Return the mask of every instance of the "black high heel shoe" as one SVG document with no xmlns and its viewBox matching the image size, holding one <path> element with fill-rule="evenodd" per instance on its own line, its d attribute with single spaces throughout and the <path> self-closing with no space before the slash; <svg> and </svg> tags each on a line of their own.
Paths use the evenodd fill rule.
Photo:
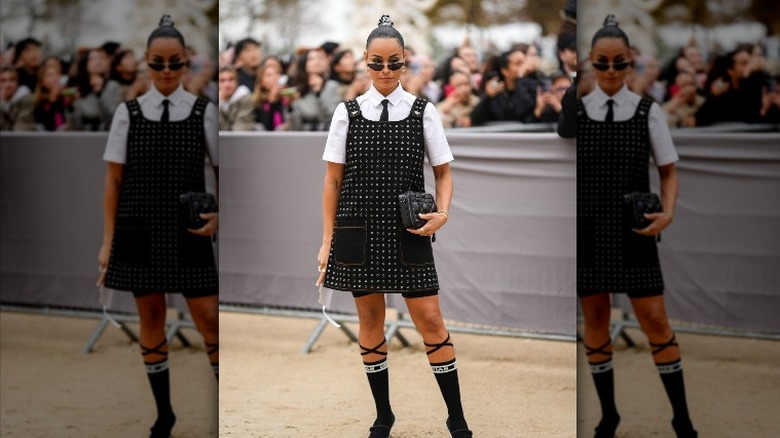
<svg viewBox="0 0 780 438">
<path fill-rule="evenodd" d="M 395 415 L 391 413 L 391 418 L 388 425 L 384 424 L 379 424 L 378 425 L 376 421 L 373 426 L 369 429 L 370 433 L 369 438 L 389 438 L 391 430 L 394 424 L 395 420 Z"/>
<path fill-rule="evenodd" d="M 449 432 L 452 438 L 469 438 L 473 437 L 473 432 L 467 428 L 458 429 L 453 431 L 450 425 L 450 421 L 449 417 L 446 421 L 446 425 Z"/>
<path fill-rule="evenodd" d="M 171 413 L 171 416 L 163 418 L 158 418 L 150 430 L 151 430 L 150 438 L 169 438 L 172 430 L 176 421 L 176 416 Z"/>
<path fill-rule="evenodd" d="M 614 438 L 616 431 L 620 421 L 620 416 L 616 414 L 615 415 L 602 417 L 598 425 L 595 429 L 595 434 L 594 438 Z"/>
<path fill-rule="evenodd" d="M 699 433 L 694 429 L 690 419 L 685 418 L 681 420 L 674 418 L 672 421 L 672 425 L 675 432 L 677 438 L 697 438 Z"/>
</svg>

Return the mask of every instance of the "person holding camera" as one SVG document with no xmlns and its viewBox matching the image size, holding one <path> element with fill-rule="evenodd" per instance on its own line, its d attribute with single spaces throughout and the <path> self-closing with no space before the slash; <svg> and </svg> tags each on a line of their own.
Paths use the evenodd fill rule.
<svg viewBox="0 0 780 438">
<path fill-rule="evenodd" d="M 611 293 L 625 293 L 629 298 L 638 322 L 648 338 L 654 361 L 673 409 L 672 426 L 678 438 L 692 438 L 697 436 L 688 412 L 679 345 L 669 323 L 664 304 L 664 284 L 655 238 L 672 223 L 678 192 L 678 182 L 675 165 L 678 158 L 663 112 L 656 102 L 628 91 L 626 77 L 632 62 L 628 37 L 619 27 L 614 15 L 609 15 L 601 29 L 592 37 L 590 59 L 597 83 L 595 89 L 577 102 L 577 291 L 584 319 L 584 346 L 601 407 L 602 417 L 596 429 L 596 438 L 613 438 L 621 419 L 616 407 L 614 393 L 613 348 L 610 333 Z M 626 197 L 632 193 L 647 194 L 650 190 L 648 164 L 651 154 L 657 166 L 660 178 L 662 212 L 644 213 L 639 225 L 628 219 Z"/>
<path fill-rule="evenodd" d="M 217 175 L 217 110 L 205 99 L 185 92 L 180 81 L 187 59 L 183 35 L 174 27 L 169 15 L 165 15 L 148 38 L 145 58 L 149 68 L 153 86 L 148 93 L 118 106 L 111 128 L 104 156 L 108 166 L 104 196 L 104 238 L 98 257 L 100 272 L 98 286 L 134 293 L 140 323 L 139 342 L 145 367 L 157 408 L 157 419 L 151 429 L 151 438 L 169 437 L 176 420 L 171 404 L 166 329 L 166 293 L 181 293 L 186 299 L 192 319 L 205 341 L 209 361 L 218 380 L 218 279 L 211 238 L 218 230 L 218 213 L 200 214 L 203 224 L 192 224 L 182 209 L 181 198 L 183 194 L 205 192 L 204 162 L 208 156 Z"/>
<path fill-rule="evenodd" d="M 483 92 L 480 101 L 471 113 L 471 121 L 473 126 L 481 126 L 488 122 L 501 121 L 510 121 L 523 122 L 532 114 L 535 107 L 535 98 L 521 81 L 526 70 L 524 66 L 527 57 L 518 46 L 514 47 L 489 61 L 480 87 Z"/>
<path fill-rule="evenodd" d="M 444 324 L 438 299 L 439 285 L 430 238 L 448 222 L 453 185 L 449 164 L 453 159 L 439 116 L 433 104 L 406 91 L 401 87 L 399 79 L 405 67 L 405 49 L 403 37 L 392 25 L 389 16 L 383 14 L 378 26 L 368 36 L 364 57 L 372 82 L 369 91 L 355 99 L 339 104 L 334 113 L 323 157 L 327 164 L 323 193 L 323 231 L 322 244 L 317 256 L 319 275 L 317 286 L 353 293 L 359 320 L 359 345 L 364 366 L 376 407 L 376 418 L 370 429 L 370 438 L 387 438 L 395 421 L 389 398 L 388 347 L 384 332 L 386 306 L 384 293 L 401 294 L 427 349 L 426 354 L 448 409 L 449 416 L 445 423 L 453 438 L 466 438 L 472 436 L 465 419 L 461 402 L 456 359 L 452 340 Z M 424 190 L 424 159 L 427 154 L 433 169 L 436 190 L 434 211 L 418 216 L 426 222 L 420 228 L 405 228 L 400 213 L 399 196 L 414 187 Z"/>
</svg>

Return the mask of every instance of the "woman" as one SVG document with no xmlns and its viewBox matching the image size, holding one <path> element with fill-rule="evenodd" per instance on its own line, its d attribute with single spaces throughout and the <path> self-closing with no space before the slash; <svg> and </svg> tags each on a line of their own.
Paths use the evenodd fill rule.
<svg viewBox="0 0 780 438">
<path fill-rule="evenodd" d="M 217 112 L 213 105 L 184 91 L 180 82 L 186 60 L 184 38 L 174 27 L 169 15 L 164 15 L 158 28 L 149 35 L 145 57 L 148 64 L 153 85 L 151 90 L 142 96 L 119 106 L 112 124 L 104 158 L 108 163 L 104 202 L 104 241 L 98 257 L 101 272 L 97 285 L 133 293 L 140 318 L 139 344 L 159 416 L 151 429 L 151 437 L 169 437 L 176 419 L 170 401 L 165 315 L 167 310 L 165 293 L 182 293 L 186 299 L 192 319 L 204 339 L 213 371 L 218 380 L 218 281 L 211 240 L 218 227 L 218 213 L 200 214 L 207 224 L 197 229 L 189 229 L 179 214 L 180 195 L 189 192 L 204 192 L 204 161 L 208 155 L 217 176 Z"/>
<path fill-rule="evenodd" d="M 234 67 L 228 65 L 220 68 L 218 79 L 219 126 L 221 131 L 250 131 L 254 129 L 254 106 L 251 99 L 251 92 L 247 87 L 238 84 L 238 80 L 237 73 Z"/>
<path fill-rule="evenodd" d="M 339 93 L 339 83 L 326 77 L 328 66 L 325 56 L 321 51 L 312 49 L 304 52 L 298 61 L 295 84 L 298 88 L 299 96 L 291 105 L 292 109 L 290 120 L 290 130 L 309 131 L 327 130 L 334 110 L 341 100 Z"/>
<path fill-rule="evenodd" d="M 251 97 L 251 102 L 254 109 L 254 121 L 259 130 L 271 131 L 287 129 L 286 118 L 289 112 L 289 94 L 283 95 L 283 93 L 292 90 L 289 88 L 285 89 L 283 85 L 281 65 L 275 58 L 270 58 L 260 66 L 257 76 L 257 82 Z"/>
<path fill-rule="evenodd" d="M 452 193 L 452 178 L 448 163 L 453 159 L 438 115 L 433 105 L 406 92 L 398 83 L 404 63 L 404 43 L 401 35 L 394 27 L 386 14 L 368 37 L 364 59 L 373 83 L 369 91 L 356 99 L 337 105 L 323 157 L 327 164 L 323 196 L 323 243 L 317 255 L 320 275 L 316 283 L 328 288 L 351 292 L 356 304 L 359 321 L 359 346 L 378 414 L 370 430 L 369 438 L 387 438 L 395 420 L 389 401 L 387 360 L 388 348 L 384 337 L 385 293 L 401 293 L 416 327 L 422 335 L 430 363 L 448 408 L 449 417 L 445 424 L 455 438 L 472 437 L 462 411 L 454 348 L 443 322 L 438 299 L 438 281 L 431 248 L 431 236 L 446 224 Z M 436 180 L 437 212 L 419 216 L 428 222 L 420 229 L 404 229 L 401 223 L 397 196 L 413 185 L 423 189 L 423 159 L 428 154 Z"/>
<path fill-rule="evenodd" d="M 34 96 L 35 103 L 34 118 L 36 126 L 36 130 L 43 131 L 60 131 L 68 129 L 68 123 L 72 107 L 71 105 L 73 96 L 67 94 L 60 80 L 62 70 L 53 65 L 44 65 L 39 70 L 37 83 Z"/>
<path fill-rule="evenodd" d="M 458 70 L 456 70 L 451 73 L 448 83 L 452 90 L 447 97 L 436 105 L 436 107 L 442 119 L 444 128 L 467 127 L 471 126 L 470 114 L 479 101 L 479 98 L 472 93 L 471 80 L 471 74 Z"/>
<path fill-rule="evenodd" d="M 511 48 L 497 58 L 491 59 L 486 68 L 486 73 L 480 86 L 483 90 L 480 101 L 471 113 L 471 121 L 473 126 L 480 126 L 493 121 L 508 121 L 523 122 L 532 114 L 535 107 L 535 88 L 531 89 L 521 81 L 524 70 L 525 56 L 519 48 Z"/>
<path fill-rule="evenodd" d="M 118 52 L 111 60 L 110 67 L 109 79 L 116 82 L 120 101 L 130 100 L 127 97 L 130 89 L 136 80 L 137 72 L 137 62 L 134 53 L 131 49 L 125 49 Z"/>
<path fill-rule="evenodd" d="M 100 49 L 92 49 L 78 61 L 78 73 L 72 82 L 78 89 L 79 97 L 73 104 L 74 111 L 72 116 L 70 129 L 88 131 L 106 131 L 110 126 L 114 111 L 121 101 L 119 86 L 117 82 L 108 79 L 107 61 L 105 53 Z"/>
<path fill-rule="evenodd" d="M 674 411 L 673 427 L 678 437 L 697 437 L 688 414 L 679 348 L 667 318 L 663 297 L 664 284 L 659 264 L 655 238 L 672 222 L 678 191 L 675 163 L 678 159 L 663 113 L 658 105 L 629 91 L 625 80 L 631 61 L 628 38 L 610 14 L 604 25 L 593 37 L 590 56 L 597 82 L 595 90 L 578 101 L 577 162 L 578 195 L 577 204 L 577 286 L 584 319 L 584 345 L 601 406 L 602 418 L 596 429 L 596 437 L 613 437 L 620 420 L 615 404 L 610 331 L 610 293 L 626 293 L 630 299 L 637 319 L 650 342 L 654 360 Z M 644 215 L 652 223 L 642 229 L 633 229 L 627 224 L 622 224 L 624 195 L 634 191 L 649 192 L 648 160 L 651 152 L 659 171 L 663 212 Z"/>
</svg>

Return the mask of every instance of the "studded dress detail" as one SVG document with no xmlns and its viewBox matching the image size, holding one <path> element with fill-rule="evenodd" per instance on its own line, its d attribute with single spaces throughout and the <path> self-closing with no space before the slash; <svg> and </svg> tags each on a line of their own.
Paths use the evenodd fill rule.
<svg viewBox="0 0 780 438">
<path fill-rule="evenodd" d="M 581 297 L 601 292 L 655 294 L 662 292 L 664 285 L 655 238 L 634 233 L 624 219 L 623 196 L 633 191 L 649 192 L 649 174 L 648 169 L 650 154 L 648 119 L 652 101 L 643 97 L 633 117 L 625 121 L 603 122 L 588 118 L 582 100 L 578 100 L 577 115 L 578 120 L 577 143 L 577 292 Z"/>
<path fill-rule="evenodd" d="M 425 153 L 423 130 L 423 116 L 427 100 L 417 97 L 408 117 L 398 121 L 381 122 L 365 119 L 355 99 L 345 102 L 349 120 L 343 181 L 337 207 L 333 239 L 324 283 L 325 287 L 341 291 L 401 293 L 437 291 L 439 287 L 433 256 L 431 238 L 410 233 L 401 224 L 398 195 L 415 185 L 420 191 L 425 188 L 423 168 Z"/>
<path fill-rule="evenodd" d="M 105 286 L 113 289 L 136 292 L 172 292 L 209 295 L 218 291 L 218 278 L 210 238 L 189 233 L 179 210 L 179 195 L 190 191 L 205 192 L 204 160 L 205 154 L 204 114 L 208 101 L 198 97 L 188 118 L 180 121 L 162 122 L 149 120 L 143 116 L 138 101 L 134 100 L 126 102 L 130 120 L 127 144 L 127 153 L 119 197 L 111 255 L 106 275 Z"/>
</svg>

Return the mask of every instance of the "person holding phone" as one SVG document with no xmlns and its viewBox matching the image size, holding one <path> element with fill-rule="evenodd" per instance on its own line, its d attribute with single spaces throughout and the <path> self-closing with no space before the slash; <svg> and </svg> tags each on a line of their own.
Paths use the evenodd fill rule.
<svg viewBox="0 0 780 438">
<path fill-rule="evenodd" d="M 590 60 L 597 82 L 595 89 L 577 102 L 577 290 L 584 319 L 584 346 L 601 407 L 602 417 L 596 429 L 596 438 L 613 438 L 621 419 L 615 404 L 614 392 L 613 349 L 610 334 L 611 293 L 625 293 L 629 298 L 637 319 L 651 346 L 653 359 L 673 409 L 672 426 L 678 438 L 693 438 L 697 436 L 688 411 L 679 345 L 669 323 L 664 304 L 664 285 L 655 238 L 672 223 L 678 192 L 678 182 L 675 164 L 678 158 L 663 112 L 656 102 L 628 91 L 626 77 L 632 63 L 628 36 L 619 28 L 614 16 L 610 14 L 592 38 Z M 651 223 L 643 229 L 634 229 L 624 221 L 624 196 L 632 192 L 650 192 L 648 165 L 651 154 L 657 166 L 660 178 L 662 212 L 643 215 Z"/>
<path fill-rule="evenodd" d="M 187 61 L 184 39 L 166 14 L 147 40 L 146 58 L 153 86 L 149 92 L 118 107 L 111 127 L 104 157 L 108 164 L 104 196 L 104 239 L 98 255 L 100 274 L 97 285 L 134 294 L 140 322 L 139 341 L 142 357 L 157 409 L 157 418 L 151 429 L 151 438 L 169 437 L 177 419 L 171 406 L 166 328 L 166 293 L 180 293 L 185 297 L 192 319 L 205 342 L 208 359 L 217 378 L 219 368 L 218 279 L 211 238 L 218 230 L 218 213 L 200 214 L 206 225 L 192 230 L 180 213 L 180 196 L 186 192 L 205 192 L 204 164 L 208 156 L 217 177 L 217 110 L 207 99 L 185 92 L 180 81 Z"/>
<path fill-rule="evenodd" d="M 364 57 L 373 84 L 367 93 L 336 107 L 323 156 L 327 164 L 323 192 L 323 227 L 322 244 L 317 255 L 319 277 L 316 284 L 326 288 L 353 293 L 359 320 L 359 343 L 361 357 L 375 403 L 376 418 L 369 430 L 369 438 L 387 438 L 396 420 L 389 400 L 388 347 L 384 332 L 386 307 L 385 293 L 401 294 L 427 349 L 426 354 L 448 410 L 447 428 L 452 438 L 467 438 L 472 436 L 464 416 L 453 342 L 444 324 L 438 298 L 439 286 L 430 238 L 448 222 L 453 185 L 449 164 L 453 159 L 439 116 L 433 104 L 404 90 L 399 79 L 405 67 L 405 47 L 403 37 L 393 26 L 389 16 L 383 14 L 378 26 L 368 35 Z M 435 177 L 437 211 L 419 216 L 427 222 L 419 229 L 404 229 L 400 216 L 399 195 L 413 186 L 424 188 L 424 159 L 427 154 Z"/>
<path fill-rule="evenodd" d="M 287 129 L 287 122 L 290 106 L 290 99 L 295 96 L 295 88 L 286 88 L 286 76 L 282 76 L 281 63 L 273 62 L 273 58 L 267 58 L 262 64 L 258 71 L 256 84 L 251 98 L 254 109 L 254 118 L 256 129 L 270 131 Z"/>
<path fill-rule="evenodd" d="M 510 121 L 523 122 L 532 114 L 535 107 L 535 100 L 526 87 L 521 84 L 521 77 L 525 60 L 525 55 L 518 47 L 514 47 L 490 62 L 483 80 L 484 86 L 480 101 L 471 113 L 471 121 L 473 126 L 481 126 L 488 122 L 499 121 Z"/>
</svg>

